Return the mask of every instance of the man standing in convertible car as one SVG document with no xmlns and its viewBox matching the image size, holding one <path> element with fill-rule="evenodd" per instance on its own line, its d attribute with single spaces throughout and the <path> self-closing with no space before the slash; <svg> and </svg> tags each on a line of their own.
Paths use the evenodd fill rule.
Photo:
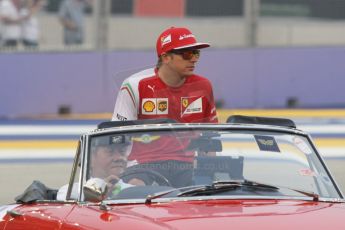
<svg viewBox="0 0 345 230">
<path fill-rule="evenodd" d="M 207 43 L 201 43 L 197 42 L 195 36 L 186 28 L 171 27 L 163 32 L 157 39 L 156 47 L 158 59 L 156 68 L 147 69 L 133 75 L 126 79 L 122 85 L 117 98 L 113 115 L 112 120 L 131 120 L 161 118 L 170 118 L 182 123 L 199 122 L 209 122 L 214 123 L 218 122 L 213 94 L 212 86 L 209 80 L 193 73 L 200 56 L 200 49 L 211 46 Z"/>
<path fill-rule="evenodd" d="M 210 46 L 208 43 L 199 43 L 189 29 L 183 28 L 171 27 L 163 32 L 158 38 L 156 45 L 158 60 L 156 68 L 144 70 L 129 77 L 123 82 L 117 98 L 113 115 L 112 120 L 127 120 L 169 118 L 182 123 L 200 122 L 215 123 L 219 122 L 218 121 L 211 82 L 203 77 L 194 74 L 195 67 L 200 57 L 200 49 L 206 48 Z M 171 136 L 163 136 L 148 143 L 140 140 L 134 142 L 133 149 L 128 159 L 133 162 L 138 163 L 137 167 L 145 167 L 159 172 L 171 181 L 179 182 L 172 185 L 177 187 L 189 185 L 191 182 L 192 171 L 191 170 L 194 157 L 194 152 L 185 150 L 190 142 Z M 162 154 L 162 148 L 164 148 L 164 154 Z M 131 183 L 137 183 L 132 180 Z"/>
</svg>

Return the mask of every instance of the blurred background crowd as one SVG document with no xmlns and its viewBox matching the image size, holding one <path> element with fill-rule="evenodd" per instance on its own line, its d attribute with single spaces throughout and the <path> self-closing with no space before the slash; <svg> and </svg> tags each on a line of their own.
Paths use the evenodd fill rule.
<svg viewBox="0 0 345 230">
<path fill-rule="evenodd" d="M 278 1 L 270 0 L 169 0 L 45 0 L 0 0 L 1 4 L 2 40 L 2 47 L 13 47 L 14 40 L 25 41 L 29 38 L 29 43 L 39 44 L 41 50 L 57 50 L 66 49 L 65 45 L 77 44 L 82 45 L 84 49 L 145 49 L 154 47 L 154 39 L 164 25 L 168 22 L 172 24 L 181 23 L 191 27 L 201 36 L 211 41 L 214 47 L 283 46 L 318 45 L 345 45 L 344 21 L 345 17 L 345 2 L 337 0 L 282 0 Z M 73 30 L 74 25 L 80 32 L 80 38 L 73 42 L 68 40 L 64 35 L 64 30 Z M 28 44 L 24 42 L 24 47 Z M 12 42 L 8 42 L 9 38 Z"/>
<path fill-rule="evenodd" d="M 25 41 L 28 35 L 34 43 L 40 44 L 40 50 L 57 50 L 66 49 L 65 45 L 77 44 L 82 45 L 84 49 L 149 49 L 154 47 L 154 39 L 165 25 L 183 24 L 193 28 L 204 39 L 208 39 L 216 48 L 264 46 L 278 46 L 345 45 L 344 21 L 345 17 L 345 2 L 337 0 L 240 0 L 103 0 L 0 0 L 1 4 L 2 38 L 2 46 L 7 48 L 8 35 L 11 40 Z M 66 39 L 65 30 L 79 30 L 80 38 L 72 42 Z M 13 34 L 16 26 L 18 31 L 14 36 Z"/>
</svg>

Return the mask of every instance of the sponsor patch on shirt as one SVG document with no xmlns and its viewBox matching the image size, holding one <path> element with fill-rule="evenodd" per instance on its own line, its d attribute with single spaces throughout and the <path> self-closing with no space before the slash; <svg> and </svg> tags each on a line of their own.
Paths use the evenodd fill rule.
<svg viewBox="0 0 345 230">
<path fill-rule="evenodd" d="M 181 117 L 185 114 L 203 113 L 202 101 L 202 97 L 181 97 Z"/>
<path fill-rule="evenodd" d="M 143 99 L 142 104 L 142 108 L 143 110 L 142 109 L 143 114 L 151 114 L 156 113 L 156 100 L 154 99 L 145 99 L 147 98 Z"/>
<path fill-rule="evenodd" d="M 256 141 L 258 145 L 260 150 L 263 151 L 280 152 L 280 150 L 277 143 L 274 138 L 275 137 L 268 136 L 254 135 Z"/>
<path fill-rule="evenodd" d="M 147 115 L 155 115 L 160 114 L 158 115 L 164 114 L 168 114 L 168 98 L 143 98 L 142 103 L 142 114 Z"/>
<path fill-rule="evenodd" d="M 118 120 L 123 121 L 127 120 L 127 118 L 117 113 L 116 116 Z"/>
<path fill-rule="evenodd" d="M 157 98 L 157 114 L 168 114 L 168 98 Z"/>
</svg>

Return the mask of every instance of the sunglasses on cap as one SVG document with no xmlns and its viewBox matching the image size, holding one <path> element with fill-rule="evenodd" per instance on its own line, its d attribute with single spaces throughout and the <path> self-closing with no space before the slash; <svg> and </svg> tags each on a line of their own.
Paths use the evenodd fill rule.
<svg viewBox="0 0 345 230">
<path fill-rule="evenodd" d="M 186 60 L 190 60 L 194 57 L 199 58 L 200 56 L 200 50 L 172 50 L 168 52 L 171 53 L 182 56 L 183 59 Z"/>
</svg>

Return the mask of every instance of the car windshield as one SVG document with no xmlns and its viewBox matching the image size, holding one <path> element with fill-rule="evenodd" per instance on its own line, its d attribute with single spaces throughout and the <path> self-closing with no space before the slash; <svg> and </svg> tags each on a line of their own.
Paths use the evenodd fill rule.
<svg viewBox="0 0 345 230">
<path fill-rule="evenodd" d="M 315 152 L 307 136 L 285 132 L 244 130 L 204 129 L 177 129 L 173 131 L 171 129 L 167 131 L 155 130 L 125 133 L 110 133 L 90 136 L 86 179 L 95 178 L 101 178 L 107 182 L 109 189 L 106 199 L 125 199 L 140 198 L 144 199 L 149 195 L 171 190 L 167 197 L 186 196 L 234 196 L 244 196 L 273 197 L 277 196 L 298 197 L 315 194 L 323 198 L 340 198 L 341 194 L 337 191 L 324 166 Z M 214 189 L 215 185 L 219 186 Z"/>
</svg>

